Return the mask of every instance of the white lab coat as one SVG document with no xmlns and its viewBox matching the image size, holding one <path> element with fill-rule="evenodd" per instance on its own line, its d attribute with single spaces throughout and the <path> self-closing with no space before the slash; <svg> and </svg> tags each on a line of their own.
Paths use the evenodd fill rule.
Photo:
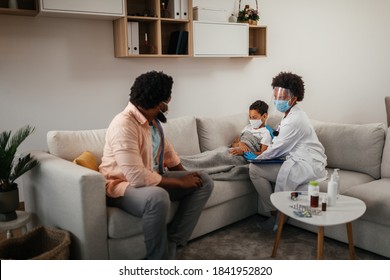
<svg viewBox="0 0 390 280">
<path fill-rule="evenodd" d="M 275 192 L 280 191 L 289 191 L 299 189 L 305 189 L 305 187 L 310 180 L 322 180 L 326 178 L 327 172 L 325 168 L 327 163 L 327 158 L 324 152 L 324 148 L 320 142 L 308 117 L 296 104 L 286 117 L 281 120 L 279 131 L 279 135 L 275 137 L 272 144 L 257 158 L 262 159 L 268 159 L 280 157 L 286 157 L 286 161 L 282 165 L 277 175 L 275 187 Z"/>
</svg>

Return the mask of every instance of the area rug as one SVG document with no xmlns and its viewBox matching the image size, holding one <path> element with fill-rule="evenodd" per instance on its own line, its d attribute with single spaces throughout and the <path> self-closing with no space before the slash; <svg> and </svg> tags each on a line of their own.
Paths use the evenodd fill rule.
<svg viewBox="0 0 390 280">
<path fill-rule="evenodd" d="M 252 260 L 259 259 L 272 260 L 271 255 L 274 243 L 275 233 L 271 231 L 262 231 L 256 227 L 256 222 L 261 221 L 267 218 L 259 215 L 255 215 L 246 219 L 228 226 L 206 235 L 190 241 L 185 247 L 179 249 L 177 253 L 177 259 L 184 260 Z M 317 234 L 286 224 L 283 229 L 282 235 L 276 258 L 278 260 L 311 260 L 316 259 L 317 249 Z M 349 254 L 348 245 L 344 243 L 325 237 L 324 244 L 324 259 L 333 260 L 349 260 Z M 357 248 L 355 248 L 356 259 L 365 260 L 382 260 L 389 259 L 382 256 Z"/>
</svg>

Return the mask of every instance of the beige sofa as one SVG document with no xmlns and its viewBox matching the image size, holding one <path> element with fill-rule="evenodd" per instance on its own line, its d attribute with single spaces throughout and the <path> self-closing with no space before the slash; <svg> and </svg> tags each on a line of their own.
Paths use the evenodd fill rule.
<svg viewBox="0 0 390 280">
<path fill-rule="evenodd" d="M 105 198 L 104 177 L 99 173 L 75 164 L 71 161 L 87 149 L 100 158 L 103 150 L 105 129 L 80 131 L 52 131 L 48 133 L 48 152 L 32 152 L 41 162 L 40 166 L 24 176 L 24 192 L 26 209 L 33 214 L 35 224 L 43 224 L 58 227 L 69 231 L 72 237 L 71 256 L 76 259 L 141 259 L 145 257 L 145 251 L 142 232 L 142 219 L 134 217 L 117 208 L 106 207 Z M 355 242 L 356 246 L 390 257 L 390 241 L 387 237 L 390 233 L 390 141 L 388 137 L 384 154 L 385 136 L 386 132 L 382 124 L 354 125 L 342 125 L 314 122 L 315 127 L 326 149 L 330 168 L 341 168 L 341 193 L 357 197 L 365 201 L 367 205 L 367 213 L 353 224 Z M 246 113 L 223 117 L 208 118 L 183 117 L 170 120 L 164 126 L 166 135 L 180 155 L 192 155 L 229 144 L 239 133 L 248 121 Z M 203 235 L 257 213 L 263 213 L 258 207 L 258 196 L 249 179 L 238 181 L 215 181 L 214 190 L 204 209 L 191 238 Z M 346 241 L 345 227 L 326 228 L 326 235 L 339 240 Z M 172 203 L 171 214 L 177 209 Z M 325 181 L 320 187 L 324 190 Z"/>
</svg>

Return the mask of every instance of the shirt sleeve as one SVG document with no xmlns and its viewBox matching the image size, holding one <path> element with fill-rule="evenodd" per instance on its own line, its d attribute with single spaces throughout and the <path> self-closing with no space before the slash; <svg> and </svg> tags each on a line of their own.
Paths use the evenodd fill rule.
<svg viewBox="0 0 390 280">
<path fill-rule="evenodd" d="M 272 143 L 267 150 L 262 153 L 257 159 L 269 159 L 287 156 L 298 142 L 300 138 L 300 130 L 298 126 L 294 125 L 294 122 L 286 121 L 282 123 L 279 131 L 279 135 L 275 137 Z"/>
<path fill-rule="evenodd" d="M 263 133 L 263 136 L 261 140 L 261 144 L 267 145 L 267 146 L 271 145 L 272 141 L 272 138 L 269 131 L 268 130 L 267 128 L 265 133 Z"/>
<path fill-rule="evenodd" d="M 164 141 L 164 146 L 165 144 L 164 151 L 164 166 L 168 167 L 169 168 L 177 166 L 180 162 L 180 159 L 178 155 L 169 141 L 165 138 Z"/>
</svg>

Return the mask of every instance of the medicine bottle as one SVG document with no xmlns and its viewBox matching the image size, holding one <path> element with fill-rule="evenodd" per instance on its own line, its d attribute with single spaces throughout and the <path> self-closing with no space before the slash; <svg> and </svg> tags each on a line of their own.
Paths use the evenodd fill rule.
<svg viewBox="0 0 390 280">
<path fill-rule="evenodd" d="M 317 181 L 310 181 L 308 187 L 308 195 L 311 207 L 318 207 L 319 201 L 319 185 Z"/>
</svg>

